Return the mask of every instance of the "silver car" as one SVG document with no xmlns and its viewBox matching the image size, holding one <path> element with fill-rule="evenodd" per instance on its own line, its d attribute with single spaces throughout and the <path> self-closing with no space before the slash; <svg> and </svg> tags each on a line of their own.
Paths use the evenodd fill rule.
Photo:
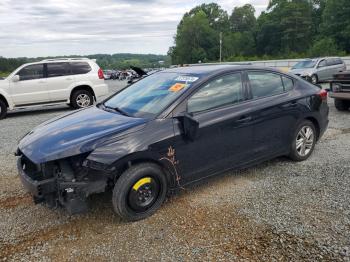
<svg viewBox="0 0 350 262">
<path fill-rule="evenodd" d="M 292 67 L 290 73 L 297 75 L 315 84 L 327 80 L 332 79 L 333 75 L 342 71 L 346 71 L 346 65 L 342 59 L 337 57 L 325 57 L 323 58 L 307 59 L 299 62 Z"/>
</svg>

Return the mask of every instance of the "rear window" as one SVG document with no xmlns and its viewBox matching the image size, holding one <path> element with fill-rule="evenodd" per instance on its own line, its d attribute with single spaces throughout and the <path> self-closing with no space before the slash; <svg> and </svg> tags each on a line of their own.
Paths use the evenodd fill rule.
<svg viewBox="0 0 350 262">
<path fill-rule="evenodd" d="M 70 68 L 69 63 L 48 63 L 47 66 L 47 77 L 56 77 L 69 75 L 70 71 Z"/>
<path fill-rule="evenodd" d="M 270 96 L 282 93 L 284 92 L 284 87 L 282 81 L 282 77 L 279 75 L 274 73 L 266 72 L 260 72 L 256 71 L 258 72 L 248 72 L 248 77 L 250 82 L 251 90 L 253 98 L 256 98 Z"/>
<path fill-rule="evenodd" d="M 339 58 L 335 58 L 335 63 L 336 65 L 343 64 L 343 61 Z"/>
<path fill-rule="evenodd" d="M 74 62 L 72 63 L 71 64 L 71 68 L 72 74 L 85 74 L 91 71 L 91 69 L 90 65 L 86 62 Z"/>
</svg>

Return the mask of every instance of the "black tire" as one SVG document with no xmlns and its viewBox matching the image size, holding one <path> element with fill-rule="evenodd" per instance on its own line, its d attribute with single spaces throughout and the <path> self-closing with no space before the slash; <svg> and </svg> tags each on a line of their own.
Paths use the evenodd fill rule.
<svg viewBox="0 0 350 262">
<path fill-rule="evenodd" d="M 348 101 L 340 99 L 334 99 L 334 104 L 337 110 L 341 111 L 345 111 L 348 110 L 350 105 L 349 105 L 350 103 Z"/>
<path fill-rule="evenodd" d="M 5 102 L 1 99 L 0 100 L 0 120 L 5 118 L 7 114 L 7 106 Z"/>
<path fill-rule="evenodd" d="M 112 201 L 115 212 L 123 219 L 127 221 L 137 221 L 149 217 L 157 211 L 165 199 L 167 191 L 167 181 L 165 175 L 158 165 L 151 163 L 141 163 L 143 164 L 138 164 L 127 169 L 120 177 L 117 181 L 114 187 Z M 151 187 L 151 199 L 147 198 L 140 200 L 143 196 L 144 189 L 147 189 L 147 185 Z M 150 179 L 150 180 L 141 185 L 138 183 Z M 134 196 L 138 197 L 136 200 Z M 148 203 L 145 199 L 150 202 Z"/>
<path fill-rule="evenodd" d="M 315 74 L 313 74 L 310 79 L 310 82 L 315 85 L 318 84 L 318 76 Z"/>
<path fill-rule="evenodd" d="M 308 120 L 304 120 L 300 123 L 299 123 L 293 135 L 293 139 L 292 139 L 290 152 L 289 157 L 290 158 L 295 161 L 303 161 L 309 158 L 313 151 L 315 147 L 317 140 L 317 133 L 314 124 L 310 121 Z M 298 151 L 303 149 L 297 146 L 297 140 L 301 141 L 302 137 L 299 135 L 301 131 L 304 127 L 311 128 L 312 132 L 312 138 L 311 140 L 311 136 L 310 139 L 305 139 L 305 144 L 309 147 L 306 151 L 305 147 L 304 150 L 305 155 L 301 155 L 303 153 Z M 311 141 L 312 139 L 312 143 L 311 147 L 310 145 L 311 143 L 307 141 Z M 303 142 L 301 147 L 303 147 Z"/>
<path fill-rule="evenodd" d="M 74 108 L 76 109 L 83 108 L 93 105 L 94 101 L 94 99 L 92 94 L 90 91 L 82 89 L 83 90 L 77 90 L 73 92 L 71 97 L 71 101 L 70 105 Z M 79 101 L 80 98 L 85 98 L 85 100 L 81 100 Z"/>
</svg>

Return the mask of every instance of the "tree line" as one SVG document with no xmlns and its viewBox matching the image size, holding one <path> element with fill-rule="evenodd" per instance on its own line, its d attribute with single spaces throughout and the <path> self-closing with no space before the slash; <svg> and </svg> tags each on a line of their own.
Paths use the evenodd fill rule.
<svg viewBox="0 0 350 262">
<path fill-rule="evenodd" d="M 231 61 L 309 57 L 336 55 L 342 56 L 350 53 L 350 0 L 270 0 L 267 9 L 256 18 L 254 6 L 248 4 L 234 8 L 230 15 L 216 3 L 203 4 L 194 8 L 185 14 L 177 27 L 177 31 L 174 40 L 174 46 L 170 47 L 168 54 L 171 58 L 173 64 L 208 62 L 218 61 L 220 54 L 220 33 L 222 37 L 222 61 Z"/>
<path fill-rule="evenodd" d="M 143 54 L 135 54 L 122 53 L 118 54 L 97 54 L 85 56 L 91 59 L 96 59 L 97 64 L 104 69 L 119 69 L 121 70 L 126 69 L 131 67 L 129 66 L 137 66 L 143 68 L 156 68 L 164 66 L 168 66 L 170 63 L 170 58 L 165 55 Z M 8 58 L 0 57 L 0 76 L 5 75 L 14 70 L 21 65 L 25 63 L 40 61 L 45 59 L 54 58 L 58 57 L 51 57 L 23 58 Z M 164 63 L 159 64 L 159 61 L 163 61 Z M 71 57 L 81 57 L 79 56 L 68 56 Z"/>
</svg>

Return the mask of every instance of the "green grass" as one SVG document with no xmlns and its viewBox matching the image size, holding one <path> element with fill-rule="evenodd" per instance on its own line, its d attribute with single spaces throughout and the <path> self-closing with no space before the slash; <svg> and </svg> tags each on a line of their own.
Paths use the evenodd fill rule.
<svg viewBox="0 0 350 262">
<path fill-rule="evenodd" d="M 0 77 L 6 77 L 11 73 L 8 72 L 0 72 Z"/>
</svg>

